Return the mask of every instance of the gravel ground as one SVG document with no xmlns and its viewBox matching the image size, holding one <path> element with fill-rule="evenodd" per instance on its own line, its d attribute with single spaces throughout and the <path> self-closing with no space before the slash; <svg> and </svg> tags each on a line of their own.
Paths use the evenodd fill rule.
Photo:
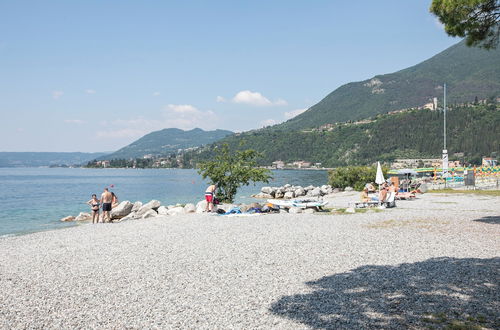
<svg viewBox="0 0 500 330">
<path fill-rule="evenodd" d="M 498 329 L 500 305 L 500 197 L 427 194 L 414 201 L 400 201 L 397 208 L 346 215 L 304 214 L 279 214 L 245 218 L 202 215 L 185 215 L 125 222 L 117 224 L 82 225 L 73 228 L 0 239 L 0 328 L 211 328 L 406 328 L 441 327 L 458 322 Z M 358 196 L 353 193 L 341 193 L 329 198 L 332 204 L 344 207 Z"/>
</svg>

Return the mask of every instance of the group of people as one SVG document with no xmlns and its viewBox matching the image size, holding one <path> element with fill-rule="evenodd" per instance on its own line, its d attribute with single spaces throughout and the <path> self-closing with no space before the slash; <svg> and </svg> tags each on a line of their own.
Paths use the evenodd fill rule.
<svg viewBox="0 0 500 330">
<path fill-rule="evenodd" d="M 98 223 L 99 221 L 104 222 L 112 222 L 110 211 L 119 204 L 117 196 L 106 187 L 101 195 L 101 199 L 97 199 L 97 195 L 95 194 L 92 195 L 92 199 L 85 203 L 91 206 L 92 216 L 92 223 Z M 102 207 L 102 218 L 100 218 L 100 210 Z"/>
<path fill-rule="evenodd" d="M 370 196 L 369 193 L 375 193 L 376 191 L 375 186 L 371 183 L 366 184 L 361 194 L 361 201 L 364 202 L 377 201 L 382 203 L 387 201 L 388 197 L 391 192 L 396 193 L 396 186 L 389 180 L 381 184 L 379 194 Z"/>
</svg>

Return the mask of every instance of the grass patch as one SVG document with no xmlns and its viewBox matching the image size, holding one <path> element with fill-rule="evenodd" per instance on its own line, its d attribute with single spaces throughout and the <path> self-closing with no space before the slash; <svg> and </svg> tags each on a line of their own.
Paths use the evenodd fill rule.
<svg viewBox="0 0 500 330">
<path fill-rule="evenodd" d="M 488 196 L 500 196 L 500 190 L 464 190 L 444 189 L 440 189 L 438 190 L 431 190 L 427 193 L 431 193 L 458 194 L 470 194 Z"/>
<path fill-rule="evenodd" d="M 444 329 L 455 330 L 477 330 L 484 329 L 485 323 L 488 323 L 484 316 L 479 315 L 475 317 L 469 316 L 464 320 L 455 319 L 448 317 L 445 313 L 441 312 L 424 316 L 422 319 L 423 322 L 429 324 L 429 328 L 434 328 L 434 326 Z"/>
<path fill-rule="evenodd" d="M 313 214 L 320 215 L 344 215 L 355 214 L 376 213 L 383 212 L 383 210 L 376 208 L 356 208 L 354 209 L 355 213 L 349 212 L 347 212 L 347 208 L 333 208 L 329 209 L 323 209 L 323 211 L 317 212 Z"/>
</svg>

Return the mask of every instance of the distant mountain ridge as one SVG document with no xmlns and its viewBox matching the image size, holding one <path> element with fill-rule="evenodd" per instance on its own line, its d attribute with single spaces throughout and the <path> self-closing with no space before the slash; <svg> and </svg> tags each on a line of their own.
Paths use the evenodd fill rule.
<svg viewBox="0 0 500 330">
<path fill-rule="evenodd" d="M 71 152 L 0 152 L 0 167 L 31 167 L 54 166 L 61 166 L 81 165 L 106 154 L 107 153 L 93 153 Z"/>
<path fill-rule="evenodd" d="M 359 82 L 352 82 L 339 87 L 305 112 L 279 125 L 274 128 L 299 129 L 318 127 L 324 124 L 369 118 L 375 115 L 396 110 L 419 107 L 430 102 L 432 98 L 437 97 L 441 102 L 443 95 L 443 83 L 447 83 L 447 99 L 449 104 L 473 102 L 475 98 L 484 99 L 491 97 L 498 97 L 500 93 L 500 48 L 495 50 L 487 50 L 467 47 L 462 41 L 421 63 L 403 70 L 388 74 L 378 75 L 372 78 Z"/>
<path fill-rule="evenodd" d="M 145 155 L 168 155 L 176 152 L 180 149 L 187 149 L 213 143 L 223 138 L 233 134 L 233 132 L 219 129 L 212 131 L 205 131 L 199 128 L 195 128 L 187 131 L 176 128 L 169 128 L 152 132 L 111 154 L 99 158 L 100 160 L 141 158 Z"/>
</svg>

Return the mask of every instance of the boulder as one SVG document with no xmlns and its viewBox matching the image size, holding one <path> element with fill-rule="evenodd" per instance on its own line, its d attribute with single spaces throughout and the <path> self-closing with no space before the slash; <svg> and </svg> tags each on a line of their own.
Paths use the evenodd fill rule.
<svg viewBox="0 0 500 330">
<path fill-rule="evenodd" d="M 332 188 L 327 185 L 324 185 L 320 187 L 321 194 L 324 195 L 328 194 L 330 191 L 331 189 Z"/>
<path fill-rule="evenodd" d="M 288 211 L 288 213 L 295 214 L 302 213 L 302 209 L 297 207 L 291 207 Z"/>
<path fill-rule="evenodd" d="M 303 189 L 307 192 L 314 189 L 315 187 L 311 185 L 308 186 Z"/>
<path fill-rule="evenodd" d="M 158 215 L 156 211 L 152 209 L 147 210 L 144 214 L 142 214 L 141 218 L 144 219 L 155 217 Z"/>
<path fill-rule="evenodd" d="M 284 191 L 280 189 L 279 189 L 277 190 L 276 190 L 275 194 L 275 198 L 278 199 L 283 198 L 284 196 Z"/>
<path fill-rule="evenodd" d="M 145 204 L 141 207 L 141 209 L 145 208 L 148 209 L 152 209 L 156 211 L 161 205 L 161 204 L 162 203 L 157 200 L 151 200 L 151 201 Z"/>
<path fill-rule="evenodd" d="M 135 212 L 139 211 L 139 210 L 143 205 L 143 203 L 139 201 L 136 201 L 133 205 L 131 212 Z"/>
<path fill-rule="evenodd" d="M 273 188 L 271 187 L 262 187 L 261 190 L 261 192 L 267 194 L 271 194 L 273 192 Z"/>
<path fill-rule="evenodd" d="M 63 222 L 68 222 L 75 221 L 76 217 L 74 216 L 69 216 L 65 217 L 61 219 L 59 220 Z"/>
<path fill-rule="evenodd" d="M 289 191 L 285 193 L 284 196 L 285 199 L 291 199 L 295 197 L 295 195 L 293 191 Z"/>
<path fill-rule="evenodd" d="M 321 189 L 318 187 L 313 189 L 307 192 L 307 196 L 316 197 L 322 196 L 321 195 Z"/>
<path fill-rule="evenodd" d="M 144 215 L 147 211 L 152 210 L 156 211 L 161 205 L 161 203 L 160 202 L 156 200 L 153 200 L 143 205 L 137 212 L 140 216 Z"/>
<path fill-rule="evenodd" d="M 348 186 L 349 187 L 345 187 L 344 191 L 349 192 L 354 190 L 352 187 Z"/>
<path fill-rule="evenodd" d="M 286 184 L 282 187 L 286 189 L 287 188 L 293 187 L 289 184 Z"/>
<path fill-rule="evenodd" d="M 335 188 L 331 191 L 334 193 L 339 193 L 340 191 L 340 189 L 339 188 Z"/>
<path fill-rule="evenodd" d="M 181 206 L 177 206 L 179 207 L 175 207 L 173 208 L 169 209 L 168 208 L 167 215 L 176 215 L 184 213 L 184 208 Z"/>
<path fill-rule="evenodd" d="M 269 194 L 265 193 L 260 193 L 255 195 L 254 195 L 251 197 L 262 199 L 269 199 L 273 198 L 273 196 Z M 276 198 L 278 198 L 277 196 Z"/>
<path fill-rule="evenodd" d="M 313 208 L 307 208 L 301 213 L 310 214 L 314 213 L 317 211 Z"/>
<path fill-rule="evenodd" d="M 120 219 L 120 222 L 131 220 L 136 220 L 140 218 L 141 217 L 137 215 L 137 212 L 131 212 L 130 214 L 125 217 Z"/>
<path fill-rule="evenodd" d="M 294 192 L 296 198 L 297 197 L 305 196 L 306 192 L 305 191 L 302 187 L 297 187 L 299 188 L 296 188 Z"/>
<path fill-rule="evenodd" d="M 164 206 L 160 206 L 157 211 L 158 213 L 158 215 L 168 215 L 168 208 Z"/>
<path fill-rule="evenodd" d="M 78 216 L 73 220 L 76 221 L 87 221 L 92 219 L 92 217 L 89 213 L 81 212 L 80 212 Z"/>
<path fill-rule="evenodd" d="M 206 209 L 207 204 L 206 200 L 201 200 L 203 201 L 199 201 L 196 205 L 196 213 L 203 213 Z"/>
<path fill-rule="evenodd" d="M 194 204 L 190 203 L 189 203 L 184 206 L 184 213 L 194 213 L 196 212 L 196 208 Z"/>
<path fill-rule="evenodd" d="M 130 214 L 133 207 L 132 203 L 128 201 L 122 201 L 119 205 L 112 209 L 111 214 L 110 212 L 111 219 L 120 219 Z"/>
<path fill-rule="evenodd" d="M 280 208 L 279 211 L 279 213 L 283 214 L 284 213 L 288 213 L 288 210 L 284 208 Z"/>
</svg>

